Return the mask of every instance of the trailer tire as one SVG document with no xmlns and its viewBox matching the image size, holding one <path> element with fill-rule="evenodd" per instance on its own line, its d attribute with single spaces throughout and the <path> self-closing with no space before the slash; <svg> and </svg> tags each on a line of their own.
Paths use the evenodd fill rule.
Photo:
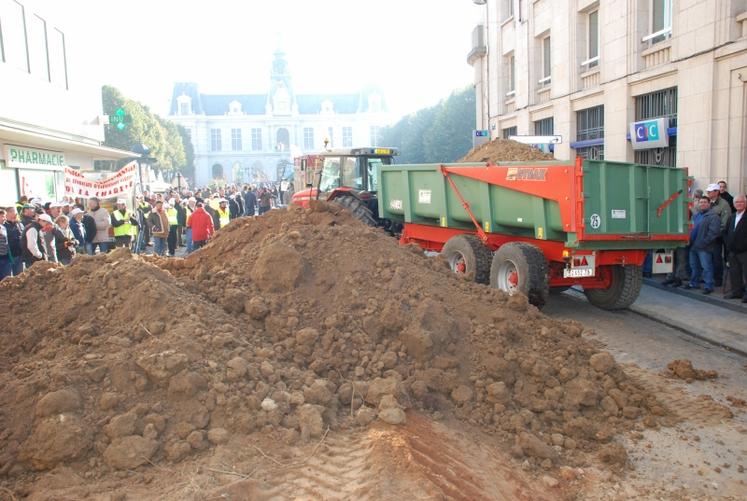
<svg viewBox="0 0 747 501">
<path fill-rule="evenodd" d="M 490 273 L 490 285 L 510 294 L 518 292 L 525 294 L 530 303 L 540 308 L 546 303 L 549 294 L 548 265 L 546 258 L 540 249 L 533 245 L 521 242 L 512 242 L 503 245 L 497 249 L 493 256 Z"/>
<path fill-rule="evenodd" d="M 632 305 L 638 297 L 643 283 L 642 268 L 639 266 L 627 265 L 629 266 L 616 265 L 612 267 L 612 282 L 609 288 L 605 289 L 592 289 L 584 290 L 585 295 L 591 304 L 605 310 L 616 310 L 625 309 Z"/>
<path fill-rule="evenodd" d="M 447 262 L 453 273 L 460 275 L 464 275 L 471 278 L 474 282 L 485 284 L 490 283 L 490 273 L 492 257 L 492 252 L 476 235 L 466 234 L 461 234 L 452 237 L 447 241 L 442 250 L 441 254 Z"/>
<path fill-rule="evenodd" d="M 341 195 L 331 201 L 344 208 L 357 219 L 369 226 L 376 227 L 378 224 L 371 210 L 361 201 L 353 195 Z"/>
</svg>

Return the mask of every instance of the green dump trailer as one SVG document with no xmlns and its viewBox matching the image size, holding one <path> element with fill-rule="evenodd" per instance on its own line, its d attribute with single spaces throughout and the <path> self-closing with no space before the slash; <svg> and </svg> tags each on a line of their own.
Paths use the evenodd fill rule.
<svg viewBox="0 0 747 501">
<path fill-rule="evenodd" d="M 416 243 L 425 249 L 442 253 L 454 272 L 464 274 L 481 283 L 488 283 L 509 293 L 522 292 L 537 306 L 544 305 L 550 291 L 581 285 L 591 303 L 606 309 L 626 308 L 636 300 L 642 284 L 642 265 L 648 251 L 653 251 L 654 272 L 672 271 L 673 249 L 687 244 L 689 226 L 687 193 L 689 182 L 686 169 L 619 162 L 578 159 L 574 162 L 550 162 L 390 165 L 380 167 L 378 174 L 378 217 L 401 228 L 401 243 Z"/>
</svg>

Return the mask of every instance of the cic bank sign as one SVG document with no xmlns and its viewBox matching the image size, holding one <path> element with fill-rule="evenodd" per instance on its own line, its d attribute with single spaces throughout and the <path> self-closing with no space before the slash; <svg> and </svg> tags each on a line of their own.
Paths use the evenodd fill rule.
<svg viewBox="0 0 747 501">
<path fill-rule="evenodd" d="M 656 119 L 630 123 L 630 133 L 631 143 L 634 150 L 668 147 L 669 143 L 668 138 L 668 118 L 658 118 Z"/>
</svg>

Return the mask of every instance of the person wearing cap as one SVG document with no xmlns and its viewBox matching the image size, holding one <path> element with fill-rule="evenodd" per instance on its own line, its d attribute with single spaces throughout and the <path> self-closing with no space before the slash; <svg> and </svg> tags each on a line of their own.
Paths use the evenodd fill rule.
<svg viewBox="0 0 747 501">
<path fill-rule="evenodd" d="M 147 222 L 150 228 L 150 231 L 154 239 L 154 253 L 161 256 L 164 254 L 166 247 L 166 243 L 169 233 L 169 219 L 164 209 L 164 203 L 161 201 L 156 201 L 154 210 L 150 213 Z"/>
<path fill-rule="evenodd" d="M 62 204 L 59 202 L 50 202 L 46 208 L 47 209 L 47 213 L 49 214 L 53 221 L 61 214 L 62 210 Z"/>
<path fill-rule="evenodd" d="M 108 252 L 112 239 L 110 235 L 111 227 L 110 215 L 106 209 L 100 206 L 100 200 L 96 197 L 91 197 L 88 201 L 89 214 L 95 222 L 96 232 L 87 248 L 89 255 L 94 255 L 97 247 L 102 254 Z"/>
<path fill-rule="evenodd" d="M 43 238 L 46 254 L 46 259 L 51 262 L 58 262 L 57 247 L 57 226 L 55 222 L 61 211 L 61 207 L 55 202 L 48 205 L 47 213 L 52 220 L 52 231 L 43 231 Z"/>
<path fill-rule="evenodd" d="M 129 248 L 138 227 L 138 222 L 134 214 L 127 209 L 125 199 L 117 199 L 115 209 L 111 214 L 111 226 L 113 227 L 114 239 L 114 246 Z"/>
<path fill-rule="evenodd" d="M 229 204 L 229 215 L 231 220 L 238 218 L 241 214 L 239 204 L 238 204 L 236 195 L 232 194 L 229 197 L 228 206 Z"/>
<path fill-rule="evenodd" d="M 62 202 L 62 214 L 63 214 L 69 218 L 73 217 L 69 214 L 72 212 L 73 208 L 73 202 L 69 201 Z"/>
<path fill-rule="evenodd" d="M 228 202 L 224 197 L 219 200 L 219 207 L 217 211 L 219 224 L 218 229 L 224 228 L 229 224 L 230 220 L 230 214 L 229 210 L 227 206 Z"/>
<path fill-rule="evenodd" d="M 714 250 L 721 234 L 719 216 L 711 209 L 709 197 L 704 196 L 699 200 L 700 212 L 693 217 L 693 228 L 690 235 L 690 248 L 689 259 L 692 272 L 689 283 L 682 287 L 686 289 L 698 289 L 701 277 L 705 284 L 703 294 L 709 294 L 713 292 L 715 283 L 713 257 Z"/>
<path fill-rule="evenodd" d="M 747 206 L 747 199 L 744 194 L 738 194 L 733 200 L 736 210 L 732 215 L 728 221 L 724 237 L 725 244 L 728 250 L 729 276 L 731 284 L 731 292 L 725 297 L 728 299 L 741 299 L 743 303 L 747 303 L 747 217 L 744 217 Z"/>
<path fill-rule="evenodd" d="M 713 183 L 707 186 L 706 193 L 710 201 L 710 210 L 716 214 L 720 218 L 721 224 L 721 233 L 725 231 L 728 220 L 731 215 L 731 210 L 727 201 L 720 197 L 720 187 L 718 183 Z M 720 235 L 713 250 L 714 282 L 716 287 L 722 286 L 724 275 L 724 251 L 723 240 Z"/>
<path fill-rule="evenodd" d="M 85 238 L 86 232 L 83 220 L 85 212 L 75 206 L 70 212 L 69 219 L 70 228 L 74 237 L 78 243 L 77 252 L 79 252 L 85 248 Z"/>
<path fill-rule="evenodd" d="M 48 214 L 40 214 L 38 219 L 25 228 L 22 242 L 23 246 L 23 259 L 27 268 L 31 267 L 35 262 L 47 259 L 46 251 L 43 239 L 43 233 L 53 231 L 53 222 L 51 218 Z"/>
<path fill-rule="evenodd" d="M 12 272 L 13 276 L 19 276 L 23 271 L 23 258 L 22 260 L 23 247 L 22 242 L 24 230 L 24 226 L 18 219 L 18 214 L 14 205 L 6 209 L 6 220 L 4 224 L 7 233 L 9 245 Z"/>
<path fill-rule="evenodd" d="M 25 228 L 36 220 L 36 207 L 31 204 L 27 204 L 22 206 L 21 217 L 21 223 Z"/>
<path fill-rule="evenodd" d="M 18 200 L 15 205 L 16 210 L 19 215 L 22 211 L 22 210 L 25 205 L 30 205 L 29 202 L 28 196 L 24 195 L 18 199 Z"/>
</svg>

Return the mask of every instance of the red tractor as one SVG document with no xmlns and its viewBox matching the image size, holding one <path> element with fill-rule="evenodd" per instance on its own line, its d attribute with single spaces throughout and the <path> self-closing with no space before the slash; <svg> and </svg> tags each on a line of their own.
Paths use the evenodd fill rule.
<svg viewBox="0 0 747 501">
<path fill-rule="evenodd" d="M 290 203 L 307 208 L 311 200 L 323 200 L 337 203 L 347 209 L 363 222 L 372 226 L 381 226 L 378 216 L 377 180 L 379 167 L 394 164 L 394 157 L 400 153 L 394 148 L 340 148 L 325 150 L 318 153 L 305 155 L 295 158 L 294 166 L 295 192 Z"/>
</svg>

